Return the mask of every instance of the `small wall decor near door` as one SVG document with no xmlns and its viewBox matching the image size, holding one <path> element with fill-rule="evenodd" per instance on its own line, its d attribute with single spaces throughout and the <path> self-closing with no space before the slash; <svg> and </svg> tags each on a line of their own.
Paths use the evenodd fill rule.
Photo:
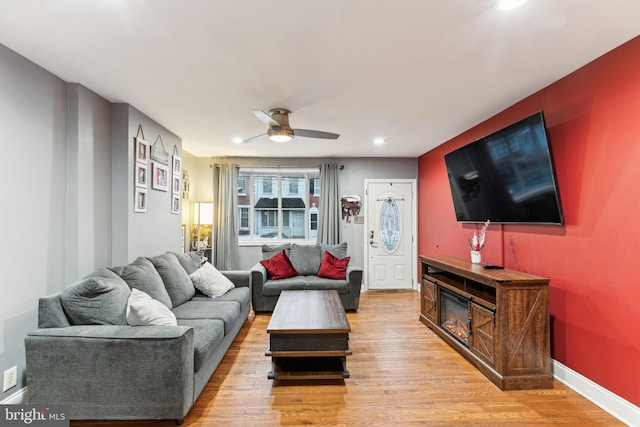
<svg viewBox="0 0 640 427">
<path fill-rule="evenodd" d="M 415 237 L 417 233 L 417 204 L 415 198 L 416 181 L 411 178 L 401 180 L 365 180 L 365 228 L 366 232 L 365 251 L 366 258 L 364 275 L 365 279 L 365 288 L 375 290 L 400 289 L 417 289 L 417 242 Z"/>
<path fill-rule="evenodd" d="M 361 208 L 361 200 L 360 196 L 356 195 L 345 195 L 341 197 L 341 203 L 342 219 L 349 223 L 352 217 L 356 217 L 359 213 Z"/>
</svg>

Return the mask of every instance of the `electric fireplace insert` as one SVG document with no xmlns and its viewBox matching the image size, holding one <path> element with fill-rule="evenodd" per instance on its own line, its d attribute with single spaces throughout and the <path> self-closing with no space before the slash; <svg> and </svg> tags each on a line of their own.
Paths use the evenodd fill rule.
<svg viewBox="0 0 640 427">
<path fill-rule="evenodd" d="M 470 327 L 469 300 L 445 289 L 440 287 L 440 326 L 450 335 L 467 347 L 469 347 L 469 331 Z"/>
</svg>

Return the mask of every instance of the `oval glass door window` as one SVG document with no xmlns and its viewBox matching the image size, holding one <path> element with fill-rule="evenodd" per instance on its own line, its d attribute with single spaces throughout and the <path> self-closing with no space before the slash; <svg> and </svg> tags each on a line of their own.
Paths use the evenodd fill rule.
<svg viewBox="0 0 640 427">
<path fill-rule="evenodd" d="M 392 253 L 397 249 L 400 239 L 400 217 L 398 205 L 394 200 L 389 198 L 382 203 L 380 210 L 380 214 L 379 231 L 383 245 L 386 251 Z"/>
</svg>

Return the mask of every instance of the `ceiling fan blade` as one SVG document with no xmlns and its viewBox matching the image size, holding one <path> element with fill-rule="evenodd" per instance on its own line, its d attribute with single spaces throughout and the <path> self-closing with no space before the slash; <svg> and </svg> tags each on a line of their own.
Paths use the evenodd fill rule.
<svg viewBox="0 0 640 427">
<path fill-rule="evenodd" d="M 310 138 L 333 139 L 337 139 L 340 135 L 335 133 L 313 130 L 301 129 L 293 129 L 294 136 L 306 137 Z"/>
<path fill-rule="evenodd" d="M 266 134 L 261 134 L 256 136 L 255 136 L 242 141 L 241 143 L 243 144 L 255 141 L 262 138 L 268 135 Z"/>
<path fill-rule="evenodd" d="M 270 126 L 278 125 L 280 124 L 269 115 L 269 114 L 257 109 L 251 109 L 251 110 L 256 117 L 263 122 Z"/>
</svg>

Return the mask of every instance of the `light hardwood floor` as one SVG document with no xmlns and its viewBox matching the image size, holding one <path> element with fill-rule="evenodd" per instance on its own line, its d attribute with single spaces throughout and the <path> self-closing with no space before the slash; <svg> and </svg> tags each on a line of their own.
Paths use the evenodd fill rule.
<svg viewBox="0 0 640 427">
<path fill-rule="evenodd" d="M 350 342 L 353 355 L 348 357 L 347 366 L 351 375 L 343 384 L 305 384 L 277 386 L 267 378 L 271 360 L 264 355 L 269 339 L 266 329 L 270 316 L 252 314 L 205 389 L 185 419 L 184 426 L 286 426 L 309 425 L 338 426 L 490 426 L 545 426 L 561 424 L 569 426 L 612 426 L 625 425 L 555 380 L 553 389 L 502 392 L 465 360 L 419 321 L 419 294 L 415 292 L 367 292 L 362 295 L 359 312 L 347 314 L 352 330 Z M 73 421 L 71 426 L 173 426 L 173 421 L 85 422 Z"/>
</svg>

